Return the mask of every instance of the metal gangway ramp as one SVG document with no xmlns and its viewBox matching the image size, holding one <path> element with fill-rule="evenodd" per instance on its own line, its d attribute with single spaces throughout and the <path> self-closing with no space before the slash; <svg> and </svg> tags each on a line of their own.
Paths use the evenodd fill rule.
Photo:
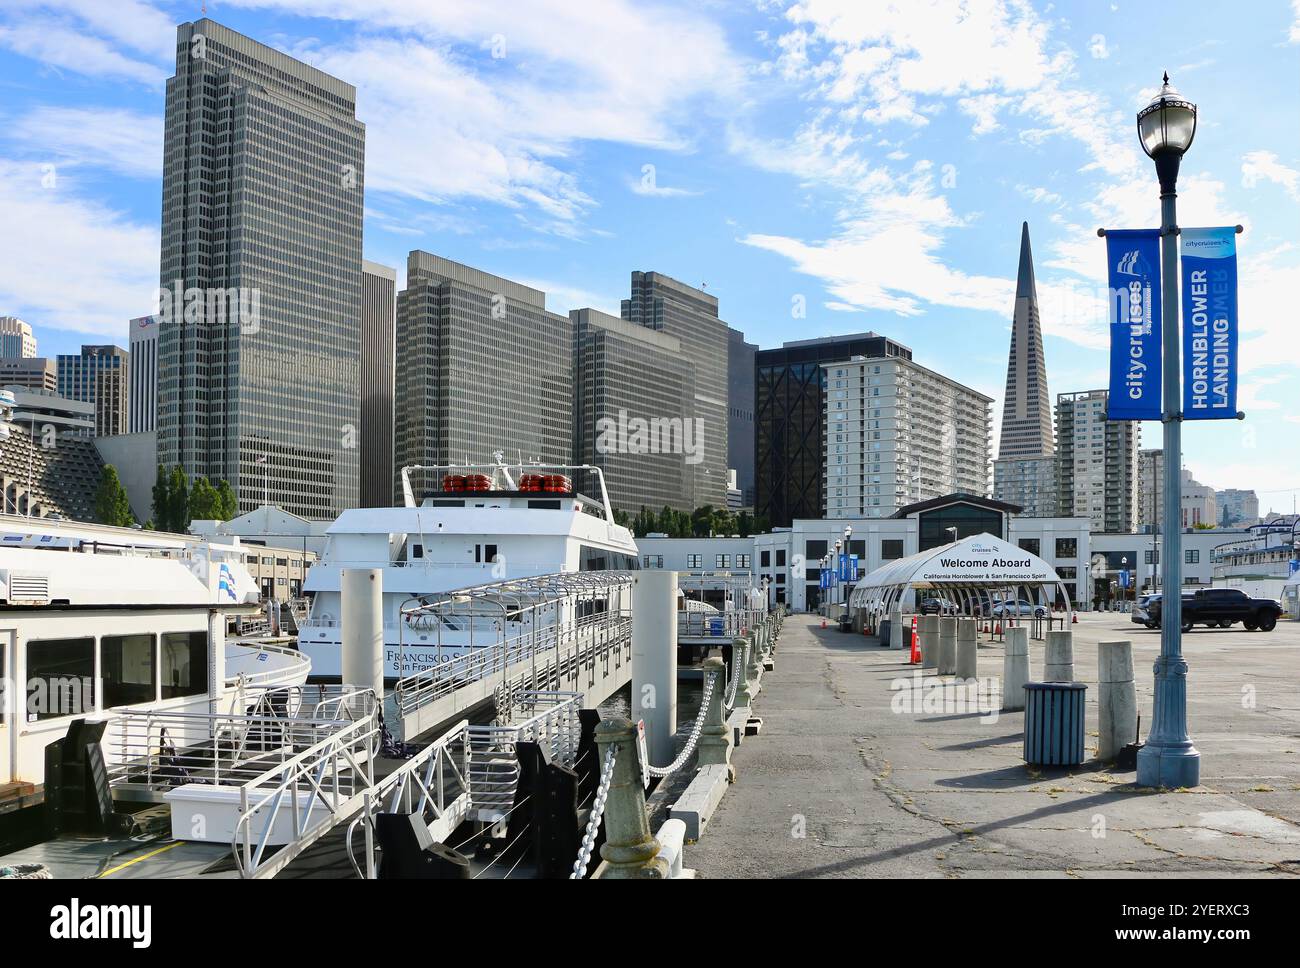
<svg viewBox="0 0 1300 968">
<path fill-rule="evenodd" d="M 469 711 L 495 697 L 525 691 L 574 693 L 586 707 L 598 705 L 631 681 L 632 571 L 585 571 L 521 578 L 459 590 L 434 601 L 402 608 L 402 629 L 439 633 L 444 628 L 474 628 L 472 647 L 423 671 L 400 679 L 393 689 L 404 739 L 412 740 L 461 719 Z"/>
</svg>

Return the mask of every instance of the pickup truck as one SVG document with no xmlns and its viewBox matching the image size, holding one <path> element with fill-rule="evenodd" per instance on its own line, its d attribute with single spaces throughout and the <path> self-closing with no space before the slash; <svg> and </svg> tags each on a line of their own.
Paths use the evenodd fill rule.
<svg viewBox="0 0 1300 968">
<path fill-rule="evenodd" d="M 1200 589 L 1192 594 L 1182 595 L 1182 631 L 1188 632 L 1197 624 L 1213 628 L 1228 628 L 1240 621 L 1248 631 L 1273 631 L 1282 610 L 1281 604 L 1274 600 L 1251 598 L 1239 589 L 1229 588 Z M 1161 597 L 1153 597 L 1147 606 L 1148 620 L 1157 628 L 1161 623 Z"/>
</svg>

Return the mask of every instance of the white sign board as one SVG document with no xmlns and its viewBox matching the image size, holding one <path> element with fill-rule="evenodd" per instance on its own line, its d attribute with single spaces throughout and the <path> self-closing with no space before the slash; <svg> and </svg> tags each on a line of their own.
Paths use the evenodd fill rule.
<svg viewBox="0 0 1300 968">
<path fill-rule="evenodd" d="M 964 540 L 953 547 L 939 552 L 922 564 L 915 576 L 916 580 L 935 583 L 1024 584 L 1054 583 L 1060 581 L 1053 568 L 1039 557 L 1006 542 L 986 535 L 982 535 Z"/>
</svg>

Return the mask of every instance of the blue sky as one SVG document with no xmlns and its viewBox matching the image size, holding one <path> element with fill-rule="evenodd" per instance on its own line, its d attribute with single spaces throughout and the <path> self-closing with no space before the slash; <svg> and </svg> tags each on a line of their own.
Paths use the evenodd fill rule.
<svg viewBox="0 0 1300 968">
<path fill-rule="evenodd" d="M 1132 115 L 1154 94 L 1162 69 L 1200 108 L 1201 125 L 1179 182 L 1183 225 L 1240 224 L 1244 424 L 1228 421 L 1187 427 L 1184 463 L 1205 484 L 1259 489 L 1262 507 L 1288 511 L 1300 480 L 1300 353 L 1295 292 L 1300 291 L 1300 0 L 1249 3 L 1228 17 L 1218 3 L 1140 4 L 827 0 L 681 3 L 452 0 L 213 0 L 207 15 L 354 83 L 367 133 L 366 257 L 401 269 L 408 249 L 421 248 L 544 288 L 553 311 L 591 305 L 616 313 L 632 269 L 657 269 L 717 294 L 723 317 L 763 347 L 790 339 L 874 329 L 912 346 L 918 361 L 1001 399 L 1021 220 L 1031 224 L 1052 394 L 1106 385 L 1105 252 L 1095 228 L 1155 225 L 1159 208 L 1152 166 L 1137 147 Z M 0 5 L 0 214 L 0 314 L 17 314 L 35 325 L 43 355 L 72 350 L 83 341 L 126 341 L 126 319 L 149 312 L 157 282 L 163 82 L 173 72 L 174 24 L 200 16 L 200 4 L 120 0 L 4 0 Z M 1143 446 L 1158 446 L 1159 426 L 1144 425 Z"/>
</svg>

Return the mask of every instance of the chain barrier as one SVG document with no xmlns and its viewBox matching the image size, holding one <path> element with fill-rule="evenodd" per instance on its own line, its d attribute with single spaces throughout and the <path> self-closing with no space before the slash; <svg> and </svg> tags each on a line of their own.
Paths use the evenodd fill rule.
<svg viewBox="0 0 1300 968">
<path fill-rule="evenodd" d="M 727 688 L 724 700 L 725 708 L 729 711 L 733 709 L 740 679 L 745 674 L 748 652 L 748 644 L 742 645 L 738 660 L 733 652 L 732 676 Z"/>
<path fill-rule="evenodd" d="M 704 688 L 698 713 L 690 734 L 682 750 L 677 757 L 669 766 L 661 768 L 647 764 L 647 770 L 650 776 L 656 778 L 666 777 L 682 767 L 690 758 L 698 742 L 707 715 L 712 693 L 717 679 L 716 673 L 712 673 L 708 677 Z"/>
<path fill-rule="evenodd" d="M 607 751 L 593 803 L 591 815 L 583 836 L 570 879 L 584 879 L 594 848 L 594 844 L 603 815 L 609 792 L 615 760 L 615 750 L 612 745 Z"/>
</svg>

